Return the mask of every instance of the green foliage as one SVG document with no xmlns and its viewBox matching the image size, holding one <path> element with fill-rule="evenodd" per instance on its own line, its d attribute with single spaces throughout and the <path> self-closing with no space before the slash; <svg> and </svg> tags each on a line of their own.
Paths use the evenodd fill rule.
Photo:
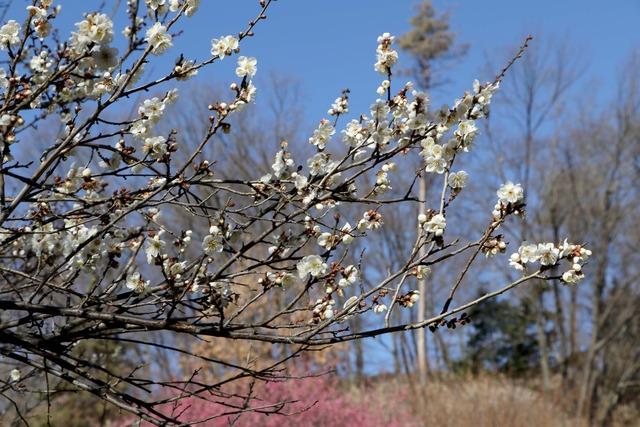
<svg viewBox="0 0 640 427">
<path fill-rule="evenodd" d="M 411 30 L 404 34 L 399 40 L 399 46 L 413 57 L 416 63 L 413 72 L 419 86 L 426 89 L 438 83 L 434 81 L 435 69 L 446 61 L 458 58 L 466 53 L 469 45 L 455 45 L 455 34 L 450 30 L 448 14 L 437 14 L 430 0 L 425 0 L 419 6 L 416 14 L 411 20 Z"/>
<path fill-rule="evenodd" d="M 537 361 L 539 356 L 538 345 L 535 334 L 535 325 L 526 305 L 518 306 L 507 300 L 492 299 L 477 306 L 470 312 L 471 322 L 465 358 L 460 362 L 460 367 L 470 369 L 474 372 L 489 370 L 500 372 L 512 376 L 522 376 L 537 366 Z"/>
</svg>

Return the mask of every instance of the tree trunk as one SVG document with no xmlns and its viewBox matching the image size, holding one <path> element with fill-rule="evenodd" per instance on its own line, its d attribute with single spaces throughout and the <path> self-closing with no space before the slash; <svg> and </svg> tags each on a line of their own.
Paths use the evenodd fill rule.
<svg viewBox="0 0 640 427">
<path fill-rule="evenodd" d="M 416 336 L 417 356 L 416 358 L 419 377 L 421 383 L 425 383 L 428 374 L 426 332 L 424 328 L 418 328 L 415 332 Z M 420 293 L 420 298 L 418 301 L 417 322 L 425 321 L 427 292 L 426 291 L 426 281 L 424 278 L 418 281 L 418 290 Z M 427 185 L 424 174 L 420 177 L 419 188 L 419 200 L 426 201 Z M 426 207 L 425 203 L 419 203 L 419 214 L 426 214 Z M 419 251 L 419 256 L 422 257 L 426 255 L 426 249 L 423 245 Z"/>
</svg>

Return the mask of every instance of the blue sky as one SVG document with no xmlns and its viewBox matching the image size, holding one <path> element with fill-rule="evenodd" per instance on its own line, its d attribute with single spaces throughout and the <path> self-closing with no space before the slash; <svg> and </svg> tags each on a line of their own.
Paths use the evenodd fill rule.
<svg viewBox="0 0 640 427">
<path fill-rule="evenodd" d="M 313 2 L 305 0 L 279 0 L 272 7 L 269 19 L 261 23 L 254 38 L 244 45 L 243 52 L 259 58 L 259 74 L 265 76 L 272 72 L 289 75 L 301 81 L 305 96 L 303 103 L 307 118 L 314 122 L 324 115 L 331 101 L 347 86 L 352 92 L 352 113 L 366 109 L 373 99 L 381 77 L 373 70 L 376 36 L 386 31 L 396 34 L 406 32 L 417 1 L 348 0 L 326 0 Z M 634 0 L 604 2 L 589 0 L 542 1 L 490 0 L 479 1 L 473 0 L 449 2 L 435 1 L 437 9 L 450 12 L 452 29 L 457 33 L 461 42 L 471 44 L 467 57 L 451 70 L 451 84 L 432 96 L 437 104 L 451 101 L 469 87 L 474 77 L 491 78 L 481 72 L 487 57 L 500 65 L 507 59 L 509 47 L 519 44 L 526 34 L 545 35 L 571 39 L 588 66 L 582 82 L 601 84 L 604 92 L 611 90 L 613 78 L 631 49 L 640 46 L 640 33 L 637 29 L 637 22 L 640 17 L 640 1 Z M 216 1 L 204 0 L 201 12 L 189 22 L 189 32 L 185 34 L 194 55 L 200 56 L 212 36 L 234 32 L 254 13 L 257 0 Z M 220 73 L 213 71 L 214 78 Z"/>
<path fill-rule="evenodd" d="M 419 0 L 384 0 L 277 0 L 270 9 L 269 19 L 258 24 L 255 38 L 246 40 L 242 47 L 243 54 L 257 57 L 259 62 L 258 85 L 271 73 L 294 77 L 301 83 L 304 96 L 302 103 L 308 125 L 312 126 L 325 115 L 327 109 L 343 88 L 351 88 L 351 112 L 355 114 L 366 111 L 376 96 L 375 91 L 381 78 L 373 69 L 377 36 L 385 31 L 397 35 L 409 30 L 409 21 Z M 570 39 L 588 66 L 581 83 L 600 87 L 604 96 L 613 89 L 613 80 L 631 49 L 640 47 L 640 31 L 636 28 L 640 15 L 640 0 L 617 0 L 606 2 L 591 0 L 482 0 L 464 0 L 454 1 L 434 0 L 436 9 L 450 13 L 452 30 L 458 34 L 459 41 L 471 45 L 467 56 L 451 69 L 449 76 L 451 83 L 432 94 L 434 104 L 450 103 L 465 90 L 469 89 L 474 78 L 488 80 L 493 76 L 482 72 L 487 58 L 500 66 L 508 58 L 509 48 L 518 45 L 528 33 L 538 36 L 553 35 L 560 40 Z M 179 28 L 185 31 L 172 50 L 168 52 L 154 68 L 154 73 L 170 66 L 181 52 L 190 58 L 202 59 L 208 56 L 211 38 L 239 32 L 258 11 L 258 0 L 202 0 L 200 10 L 194 17 L 184 20 Z M 104 4 L 108 13 L 116 0 L 60 0 L 63 10 L 60 19 L 63 34 L 71 31 L 73 23 L 81 19 L 81 13 Z M 233 59 L 203 72 L 198 78 L 208 82 L 227 81 L 233 78 Z M 6 18 L 22 20 L 25 1 L 15 0 L 12 10 Z M 407 57 L 401 55 L 401 64 L 408 65 Z M 117 28 L 116 42 L 123 41 Z"/>
</svg>

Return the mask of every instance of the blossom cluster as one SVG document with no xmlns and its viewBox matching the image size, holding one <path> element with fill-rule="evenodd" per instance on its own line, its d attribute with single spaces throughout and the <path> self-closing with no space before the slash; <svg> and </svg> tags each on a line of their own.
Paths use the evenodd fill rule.
<svg viewBox="0 0 640 427">
<path fill-rule="evenodd" d="M 349 91 L 345 90 L 341 96 L 335 100 L 331 107 L 328 111 L 328 115 L 333 116 L 337 116 L 341 114 L 345 114 L 349 112 L 348 105 L 348 97 Z"/>
<path fill-rule="evenodd" d="M 566 239 L 561 243 L 557 245 L 551 242 L 535 244 L 523 244 L 517 251 L 510 256 L 510 265 L 518 270 L 524 270 L 526 264 L 539 263 L 542 268 L 550 268 L 556 266 L 564 259 L 571 266 L 562 275 L 563 282 L 570 284 L 574 284 L 580 281 L 584 276 L 582 269 L 582 264 L 592 255 L 592 251 L 581 245 L 569 244 Z"/>
<path fill-rule="evenodd" d="M 375 70 L 385 75 L 390 74 L 392 68 L 396 63 L 398 59 L 398 53 L 391 47 L 394 41 L 394 37 L 389 33 L 385 33 L 378 37 L 378 46 L 376 52 L 377 56 L 377 60 L 374 66 Z"/>
<path fill-rule="evenodd" d="M 472 144 L 479 132 L 475 121 L 486 116 L 492 95 L 499 87 L 498 83 L 487 84 L 482 87 L 477 80 L 473 83 L 474 93 L 466 92 L 463 98 L 456 100 L 451 110 L 442 113 L 442 121 L 432 128 L 427 137 L 421 143 L 422 150 L 419 154 L 424 158 L 426 172 L 431 173 L 442 174 L 449 170 L 455 157 L 461 153 L 467 152 L 472 148 Z M 450 184 L 452 188 L 463 188 L 466 184 L 468 175 L 464 170 L 450 175 Z M 457 121 L 456 127 L 451 138 L 446 138 L 447 133 Z M 423 117 L 415 117 L 413 126 L 424 121 Z"/>
<path fill-rule="evenodd" d="M 418 222 L 425 232 L 429 233 L 436 237 L 441 237 L 444 233 L 446 226 L 446 217 L 442 214 L 438 213 L 434 214 L 429 218 L 424 214 L 420 214 L 418 217 Z"/>
<path fill-rule="evenodd" d="M 239 42 L 237 38 L 231 35 L 227 35 L 216 39 L 212 39 L 211 44 L 211 54 L 223 60 L 225 57 L 233 54 L 239 52 Z"/>
<path fill-rule="evenodd" d="M 153 12 L 159 14 L 164 14 L 168 12 L 177 12 L 184 8 L 184 14 L 189 17 L 193 15 L 197 10 L 200 4 L 200 0 L 145 0 L 146 5 L 150 12 Z"/>
<path fill-rule="evenodd" d="M 429 98 L 408 82 L 394 96 L 391 92 L 392 69 L 399 59 L 393 47 L 394 37 L 385 32 L 378 39 L 375 69 L 385 76 L 376 93 L 388 99 L 377 99 L 360 119 L 348 121 L 340 134 L 348 152 L 344 159 L 336 160 L 330 149 L 339 116 L 349 113 L 349 91 L 345 90 L 334 102 L 328 112 L 335 120 L 322 119 L 308 140 L 317 149 L 307 160 L 297 164 L 285 141 L 275 155 L 270 172 L 251 184 L 256 200 L 287 197 L 308 209 L 314 209 L 318 216 L 305 214 L 303 235 L 290 231 L 274 234 L 266 249 L 270 261 L 286 260 L 313 238 L 324 253 L 305 255 L 287 267 L 265 273 L 261 283 L 288 287 L 295 278 L 323 283 L 324 293 L 319 318 L 328 318 L 335 303 L 333 298 L 359 278 L 356 266 L 330 262 L 331 256 L 351 244 L 354 240 L 382 227 L 384 222 L 380 209 L 366 209 L 353 227 L 349 221 L 329 227 L 319 219 L 360 193 L 369 198 L 379 197 L 393 190 L 392 175 L 397 168 L 391 157 L 414 150 L 418 151 L 426 173 L 446 174 L 446 184 L 454 196 L 467 185 L 469 175 L 464 171 L 451 171 L 456 157 L 470 150 L 478 133 L 477 120 L 487 115 L 492 96 L 499 86 L 498 82 L 483 84 L 475 81 L 472 89 L 452 105 L 434 114 L 428 112 Z M 48 222 L 25 228 L 32 234 L 30 245 L 38 256 L 53 256 L 57 251 L 69 257 L 77 267 L 87 271 L 95 271 L 107 261 L 100 254 L 108 253 L 115 257 L 127 250 L 135 251 L 143 242 L 147 264 L 160 267 L 164 276 L 179 282 L 189 265 L 186 248 L 191 240 L 191 231 L 177 233 L 160 223 L 159 213 L 150 209 L 145 217 L 147 234 L 125 227 L 111 229 L 96 240 L 99 230 L 74 218 L 66 219 L 64 232 Z M 112 45 L 114 38 L 114 24 L 106 14 L 90 13 L 78 24 L 69 41 L 65 61 L 78 60 L 75 70 L 83 73 L 69 73 L 63 86 L 47 80 L 62 59 L 52 57 L 46 49 L 33 55 L 29 62 L 35 81 L 52 86 L 53 105 L 61 105 L 82 98 L 96 98 L 130 88 L 142 77 L 144 61 L 133 63 L 127 70 Z M 179 149 L 175 134 L 161 135 L 156 129 L 177 97 L 177 89 L 142 100 L 137 110 L 138 116 L 118 130 L 120 136 L 108 152 L 100 153 L 100 166 L 108 171 L 127 170 L 134 174 L 154 172 L 144 191 L 168 189 L 182 181 L 185 176 L 168 177 L 154 171 L 158 164 L 173 165 L 172 155 Z M 207 266 L 235 251 L 243 236 L 221 215 L 210 222 L 208 233 L 202 236 L 200 248 L 207 261 L 192 277 L 190 289 L 218 289 L 210 283 L 225 283 L 225 289 L 233 284 L 208 277 Z M 71 166 L 65 177 L 56 179 L 54 197 L 64 199 L 72 196 L 95 201 L 104 200 L 103 193 L 108 183 L 93 168 Z M 257 71 L 257 59 L 247 56 L 238 56 L 235 74 L 241 81 L 230 86 L 236 95 L 232 101 L 209 105 L 223 130 L 228 128 L 224 121 L 231 112 L 238 111 L 253 100 L 256 90 L 251 81 Z M 163 55 L 174 45 L 170 21 L 153 19 L 149 22 L 139 16 L 122 34 L 146 49 L 144 54 Z M 509 182 L 499 189 L 493 218 L 499 219 L 522 208 L 524 199 L 521 186 Z M 171 13 L 192 16 L 200 2 L 193 0 L 147 0 L 146 5 L 152 16 Z M 444 208 L 418 216 L 418 222 L 423 234 L 439 241 L 443 239 L 447 223 Z M 240 37 L 225 35 L 211 40 L 211 60 L 222 60 L 240 52 Z M 8 48 L 19 44 L 21 27 L 16 21 L 10 21 L 0 28 L 0 46 Z M 143 295 L 150 289 L 150 283 L 137 268 L 129 268 L 125 282 L 126 288 Z M 349 172 L 366 166 L 376 167 L 373 186 L 362 192 L 355 180 L 346 178 Z M 180 57 L 169 77 L 181 80 L 194 75 L 202 65 Z M 49 22 L 60 10 L 43 1 L 38 8 L 30 10 L 35 22 Z M 73 125 L 73 115 L 65 110 L 61 115 L 68 124 L 64 132 L 78 144 L 90 136 L 88 132 L 77 132 Z M 484 242 L 482 249 L 488 256 L 503 252 L 507 245 L 500 237 Z M 418 296 L 415 292 L 399 298 L 402 306 L 411 307 Z M 204 160 L 197 169 L 204 177 L 209 173 L 210 163 Z M 44 203 L 33 210 L 45 216 L 51 207 Z M 10 117 L 2 119 L 6 127 L 18 126 L 19 122 Z M 47 37 L 46 25 L 40 23 L 36 33 L 41 37 Z M 373 311 L 384 312 L 386 305 L 375 302 Z M 133 203 L 124 192 L 120 197 L 124 206 Z M 421 266 L 414 276 L 421 278 L 427 274 Z M 116 210 L 105 217 L 117 218 L 123 214 Z M 144 36 L 138 35 L 145 26 Z"/>
</svg>

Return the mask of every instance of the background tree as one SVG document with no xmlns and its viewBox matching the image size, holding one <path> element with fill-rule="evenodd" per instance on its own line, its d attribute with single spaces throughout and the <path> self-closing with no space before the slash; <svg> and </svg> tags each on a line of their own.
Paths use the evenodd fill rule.
<svg viewBox="0 0 640 427">
<path fill-rule="evenodd" d="M 445 81 L 438 81 L 438 77 L 442 78 L 443 70 L 453 61 L 463 56 L 468 49 L 468 45 L 456 45 L 454 32 L 450 30 L 448 14 L 438 14 L 432 4 L 431 0 L 425 0 L 417 6 L 417 14 L 410 19 L 411 29 L 399 38 L 399 47 L 410 55 L 414 63 L 409 73 L 414 77 L 417 87 L 428 92 L 433 88 Z M 425 381 L 428 370 L 428 358 L 427 341 L 424 330 L 418 330 L 415 334 L 416 359 L 420 380 Z M 418 281 L 418 290 L 424 297 L 418 302 L 417 317 L 418 322 L 424 321 L 427 313 L 432 314 L 433 308 L 432 300 L 435 296 L 432 289 L 427 289 L 427 282 L 425 277 Z M 434 188 L 433 182 L 428 179 L 426 174 L 420 174 L 418 188 L 418 199 L 422 201 L 419 205 L 419 215 L 425 215 L 427 208 L 427 195 L 429 187 Z M 437 341 L 445 362 L 448 363 L 446 348 L 441 339 Z M 405 221 L 398 221 L 396 227 L 406 225 Z M 402 235 L 402 231 L 398 230 L 393 234 Z"/>
<path fill-rule="evenodd" d="M 637 176 L 638 106 L 634 96 L 637 91 L 637 74 L 631 71 L 619 75 L 615 99 L 601 102 L 606 107 L 585 113 L 583 93 L 589 93 L 588 99 L 600 96 L 594 91 L 571 92 L 571 88 L 580 88 L 576 78 L 583 68 L 582 63 L 564 43 L 542 42 L 544 54 L 540 54 L 540 47 L 533 49 L 531 57 L 514 67 L 514 73 L 506 78 L 502 89 L 507 93 L 497 103 L 494 114 L 485 130 L 489 152 L 485 166 L 502 165 L 501 177 L 518 175 L 529 191 L 527 222 L 504 230 L 509 239 L 527 238 L 528 233 L 544 233 L 550 240 L 564 234 L 585 242 L 600 242 L 599 256 L 592 261 L 592 267 L 598 274 L 586 281 L 582 288 L 566 287 L 560 282 L 538 283 L 527 292 L 517 294 L 535 319 L 539 346 L 542 388 L 553 389 L 552 382 L 561 384 L 558 392 L 570 397 L 567 403 L 576 413 L 587 416 L 594 424 L 609 425 L 614 422 L 612 402 L 622 402 L 612 387 L 624 374 L 637 375 L 637 369 L 628 359 L 616 361 L 614 335 L 630 345 L 636 342 L 628 314 L 639 290 L 634 245 L 628 241 L 634 237 L 638 228 L 629 222 L 638 220 L 637 195 L 631 182 Z M 617 391 L 626 396 L 634 386 L 632 381 Z M 632 52 L 627 63 L 634 64 L 638 56 Z M 507 125 L 501 117 L 514 117 Z M 612 370 L 606 367 L 611 363 L 618 367 Z M 632 70 L 633 66 L 624 65 L 623 70 Z M 480 193 L 479 199 L 487 195 Z"/>
<path fill-rule="evenodd" d="M 451 30 L 447 13 L 438 14 L 433 5 L 431 0 L 424 0 L 417 7 L 417 13 L 410 19 L 411 29 L 399 38 L 398 43 L 400 48 L 410 54 L 412 59 L 415 63 L 410 72 L 415 79 L 416 85 L 424 90 L 428 90 L 446 82 L 445 72 L 448 66 L 465 55 L 468 49 L 468 44 L 457 44 L 455 33 Z"/>
<path fill-rule="evenodd" d="M 506 94 L 500 103 L 501 112 L 510 119 L 504 121 L 499 118 L 487 122 L 485 129 L 490 151 L 488 158 L 493 168 L 496 163 L 502 167 L 501 176 L 517 177 L 528 195 L 528 204 L 536 214 L 547 206 L 537 203 L 538 194 L 545 191 L 545 170 L 536 170 L 536 164 L 557 164 L 550 150 L 535 149 L 541 145 L 553 144 L 553 129 L 560 118 L 572 113 L 565 108 L 568 97 L 584 67 L 582 61 L 568 40 L 563 41 L 538 35 L 529 55 L 514 69 L 514 73 L 507 78 L 503 84 Z M 521 296 L 527 305 L 533 308 L 531 315 L 535 317 L 539 352 L 540 370 L 544 388 L 550 387 L 551 370 L 550 359 L 552 351 L 547 328 L 549 323 L 546 306 L 547 284 L 540 283 L 526 290 Z M 522 241 L 527 241 L 532 228 L 529 216 L 513 230 L 507 230 L 507 236 Z M 556 230 L 548 238 L 555 238 L 560 230 L 551 223 L 534 229 Z M 559 342 L 566 343 L 564 326 L 558 326 Z M 564 314 L 561 307 L 555 316 L 561 318 Z M 560 283 L 552 286 L 557 295 Z"/>
<path fill-rule="evenodd" d="M 509 300 L 494 300 L 475 308 L 470 312 L 471 326 L 466 343 L 465 358 L 458 364 L 465 368 L 470 368 L 474 373 L 490 370 L 517 377 L 531 373 L 532 367 L 536 365 L 539 357 L 538 343 L 535 334 L 535 324 L 531 321 L 531 317 L 526 311 L 526 307 L 521 308 L 513 305 Z M 509 319 L 509 321 L 504 321 L 500 319 Z"/>
</svg>

